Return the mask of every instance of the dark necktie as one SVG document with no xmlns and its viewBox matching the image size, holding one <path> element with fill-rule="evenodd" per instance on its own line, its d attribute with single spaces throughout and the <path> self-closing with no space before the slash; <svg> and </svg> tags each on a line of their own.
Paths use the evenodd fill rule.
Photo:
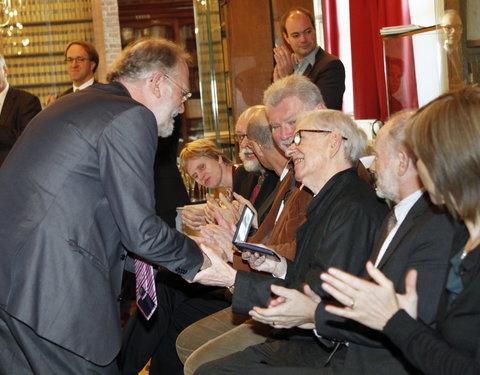
<svg viewBox="0 0 480 375">
<path fill-rule="evenodd" d="M 397 224 L 397 220 L 395 215 L 395 211 L 396 210 L 392 209 L 387 217 L 386 222 L 385 228 L 380 237 L 380 239 L 377 246 L 370 259 L 374 264 L 385 241 L 389 234 L 395 226 Z"/>
<path fill-rule="evenodd" d="M 149 320 L 157 306 L 157 299 L 155 287 L 155 278 L 152 265 L 138 258 L 135 258 L 136 291 L 136 302 L 139 309 L 146 319 Z"/>
</svg>

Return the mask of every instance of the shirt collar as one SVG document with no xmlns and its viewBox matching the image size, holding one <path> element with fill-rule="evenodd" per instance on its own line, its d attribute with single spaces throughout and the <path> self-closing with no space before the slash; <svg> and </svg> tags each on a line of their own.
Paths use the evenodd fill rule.
<svg viewBox="0 0 480 375">
<path fill-rule="evenodd" d="M 423 191 L 419 189 L 414 192 L 400 201 L 394 208 L 395 216 L 397 220 L 397 223 L 403 222 L 404 219 L 407 215 L 410 210 L 413 206 L 423 194 Z"/>
<path fill-rule="evenodd" d="M 74 89 L 81 90 L 82 90 L 92 85 L 93 85 L 94 81 L 94 77 L 92 77 L 92 78 L 84 83 L 78 87 L 74 85 L 72 85 L 74 91 L 76 90 Z"/>
<path fill-rule="evenodd" d="M 319 50 L 319 46 L 316 46 L 308 55 L 304 57 L 302 61 L 298 63 L 296 58 L 295 57 L 294 67 L 295 73 L 300 73 L 297 71 L 301 71 L 303 73 L 308 66 L 311 65 L 313 66 L 315 63 L 315 57 L 317 53 Z"/>
<path fill-rule="evenodd" d="M 8 91 L 9 89 L 9 84 L 8 81 L 3 91 L 1 92 L 0 93 L 0 112 L 2 108 Z"/>
</svg>

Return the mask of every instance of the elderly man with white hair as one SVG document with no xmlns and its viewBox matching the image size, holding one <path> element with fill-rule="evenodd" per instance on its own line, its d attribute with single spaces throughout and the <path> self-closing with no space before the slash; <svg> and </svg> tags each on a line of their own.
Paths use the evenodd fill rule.
<svg viewBox="0 0 480 375">
<path fill-rule="evenodd" d="M 288 154 L 293 158 L 296 179 L 301 182 L 314 193 L 314 197 L 307 209 L 307 221 L 297 230 L 297 249 L 295 258 L 292 262 L 284 258 L 279 262 L 252 255 L 250 261 L 252 266 L 270 274 L 252 273 L 234 270 L 221 260 L 211 248 L 202 245 L 203 250 L 212 262 L 212 266 L 198 273 L 194 280 L 207 284 L 228 286 L 234 290 L 232 304 L 234 312 L 256 316 L 260 309 L 274 305 L 282 305 L 291 311 L 291 319 L 278 322 L 270 320 L 270 324 L 276 328 L 304 327 L 313 328 L 314 315 L 303 318 L 304 305 L 292 306 L 284 295 L 285 288 L 301 290 L 308 295 L 313 291 L 322 298 L 329 298 L 320 287 L 318 273 L 334 264 L 340 264 L 354 274 L 359 274 L 369 256 L 376 233 L 387 211 L 386 205 L 377 200 L 373 188 L 359 176 L 355 167 L 366 146 L 366 136 L 346 114 L 332 110 L 315 110 L 298 116 L 293 142 L 288 149 Z M 327 362 L 329 354 L 317 340 L 311 329 L 305 330 L 288 329 L 285 333 L 286 340 L 272 335 L 265 343 L 253 346 L 219 360 L 205 364 L 198 369 L 196 374 L 225 374 L 230 373 L 255 374 L 273 370 L 279 373 L 292 373 L 292 367 L 302 367 L 302 371 L 318 372 L 318 368 Z M 305 282 L 312 287 L 302 287 Z M 295 314 L 297 308 L 303 310 Z"/>
</svg>

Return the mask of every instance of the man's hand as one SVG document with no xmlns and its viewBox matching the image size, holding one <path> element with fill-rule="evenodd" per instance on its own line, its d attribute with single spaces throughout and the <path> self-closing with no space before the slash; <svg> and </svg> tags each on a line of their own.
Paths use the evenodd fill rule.
<svg viewBox="0 0 480 375">
<path fill-rule="evenodd" d="M 372 263 L 368 262 L 366 267 L 369 274 L 375 282 L 371 282 L 335 268 L 330 268 L 327 273 L 322 273 L 321 278 L 324 282 L 321 287 L 346 307 L 342 307 L 328 305 L 324 308 L 330 313 L 357 321 L 373 329 L 382 330 L 390 318 L 401 308 L 405 309 L 412 318 L 416 319 L 418 298 L 416 291 L 416 271 L 412 270 L 407 274 L 405 282 L 406 288 L 406 292 L 404 295 L 396 294 L 392 281 L 387 278 L 381 271 L 374 267 Z"/>
<path fill-rule="evenodd" d="M 279 278 L 283 278 L 286 274 L 287 270 L 287 265 L 286 258 L 280 256 L 281 260 L 280 262 L 275 261 L 264 256 L 257 252 L 243 251 L 242 254 L 242 259 L 247 261 L 252 269 L 259 271 L 270 273 L 274 276 Z M 261 244 L 254 244 L 260 247 L 269 248 Z"/>
<path fill-rule="evenodd" d="M 237 211 L 238 213 L 238 217 L 237 222 L 240 217 L 245 205 L 248 205 L 251 210 L 253 211 L 254 215 L 254 217 L 252 223 L 252 227 L 254 228 L 258 228 L 258 215 L 256 210 L 252 203 L 249 200 L 242 196 L 234 192 L 233 195 L 238 203 Z"/>
<path fill-rule="evenodd" d="M 213 197 L 211 195 L 207 195 L 207 205 L 205 211 L 205 216 L 208 223 L 215 223 L 215 219 L 219 213 L 222 216 L 224 220 L 230 223 L 236 224 L 240 216 L 238 209 L 239 203 L 235 201 L 230 202 L 221 192 L 219 195 L 219 199 L 217 200 Z"/>
<path fill-rule="evenodd" d="M 223 250 L 223 259 L 231 263 L 233 262 L 233 257 L 232 240 L 234 235 L 234 231 L 230 230 L 224 228 L 219 225 L 213 224 L 208 224 L 200 229 L 200 232 L 203 238 L 208 240 L 210 244 L 211 243 L 215 245 L 219 248 Z"/>
<path fill-rule="evenodd" d="M 293 58 L 293 54 L 284 46 L 280 46 L 273 49 L 274 57 L 276 64 L 274 71 L 274 81 L 285 77 L 292 74 L 294 70 Z"/>
<path fill-rule="evenodd" d="M 48 95 L 46 100 L 45 107 L 49 106 L 51 104 L 54 102 L 58 99 L 56 95 Z"/>
<path fill-rule="evenodd" d="M 253 319 L 272 326 L 276 328 L 288 328 L 297 327 L 305 329 L 314 329 L 315 310 L 320 302 L 320 297 L 314 293 L 308 285 L 304 285 L 304 294 L 294 289 L 289 289 L 276 285 L 272 285 L 271 290 L 277 297 L 271 300 L 267 308 L 254 307 L 249 313 Z"/>
<path fill-rule="evenodd" d="M 200 247 L 205 255 L 209 260 L 211 264 L 208 268 L 203 269 L 197 273 L 192 282 L 198 282 L 204 285 L 227 287 L 234 285 L 237 270 L 236 272 L 229 264 L 225 262 L 222 258 L 223 251 L 213 246 L 208 246 L 203 243 Z"/>
<path fill-rule="evenodd" d="M 185 207 L 182 213 L 182 219 L 184 223 L 194 231 L 199 231 L 200 227 L 207 224 L 204 213 L 204 205 L 199 205 L 195 206 L 189 206 Z"/>
</svg>

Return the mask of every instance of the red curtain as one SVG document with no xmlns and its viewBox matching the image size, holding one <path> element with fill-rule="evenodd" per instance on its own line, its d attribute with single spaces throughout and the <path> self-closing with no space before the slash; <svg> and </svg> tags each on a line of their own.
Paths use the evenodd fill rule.
<svg viewBox="0 0 480 375">
<path fill-rule="evenodd" d="M 350 0 L 350 17 L 354 106 L 355 115 L 357 119 L 387 118 L 387 110 L 383 44 L 378 31 L 383 27 L 410 24 L 410 18 L 408 4 L 408 0 Z M 393 57 L 400 58 L 403 62 L 401 81 L 401 105 L 406 108 L 418 106 L 413 56 L 413 49 L 410 38 L 401 38 L 401 46 L 392 53 Z M 400 93 L 392 93 L 398 96 Z"/>
<path fill-rule="evenodd" d="M 338 57 L 340 56 L 339 33 L 339 28 L 338 24 L 336 0 L 322 0 L 322 7 L 324 23 L 325 50 L 330 53 Z"/>
</svg>

